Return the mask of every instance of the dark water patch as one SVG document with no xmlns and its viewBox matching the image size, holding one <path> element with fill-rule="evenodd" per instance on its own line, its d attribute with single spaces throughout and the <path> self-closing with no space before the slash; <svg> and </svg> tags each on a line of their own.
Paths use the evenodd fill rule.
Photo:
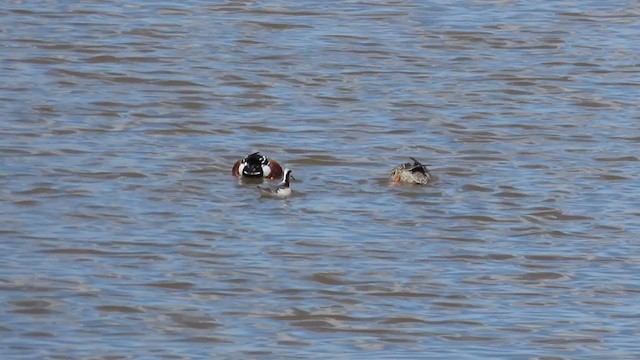
<svg viewBox="0 0 640 360">
<path fill-rule="evenodd" d="M 53 315 L 59 312 L 57 312 L 51 309 L 45 308 L 41 308 L 37 307 L 35 308 L 18 308 L 10 311 L 13 312 L 11 313 L 26 315 L 32 315 L 36 316 L 43 315 Z"/>
<path fill-rule="evenodd" d="M 454 302 L 453 302 L 436 301 L 431 304 L 434 306 L 448 308 L 479 308 L 482 307 L 474 304 L 473 304 Z"/>
<path fill-rule="evenodd" d="M 617 162 L 640 161 L 637 157 L 629 155 L 630 156 L 610 157 L 597 157 L 593 159 L 597 161 L 608 162 Z"/>
<path fill-rule="evenodd" d="M 421 324 L 427 323 L 427 321 L 420 319 L 408 317 L 392 317 L 394 318 L 389 318 L 381 321 L 378 323 L 383 324 L 392 324 L 390 325 L 399 324 L 410 324 L 414 323 Z"/>
<path fill-rule="evenodd" d="M 342 321 L 364 321 L 365 319 L 342 315 L 340 314 L 323 313 L 311 312 L 301 309 L 295 308 L 291 310 L 291 314 L 270 316 L 273 320 L 295 321 L 306 320 L 304 321 L 322 319 Z"/>
<path fill-rule="evenodd" d="M 194 337 L 189 337 L 182 340 L 189 343 L 204 344 L 211 344 L 230 343 L 231 341 L 222 338 L 211 336 L 192 336 Z"/>
<path fill-rule="evenodd" d="M 558 280 L 569 280 L 570 278 L 569 276 L 562 274 L 551 272 L 533 272 L 525 274 L 516 276 L 515 275 L 514 279 L 526 281 L 537 281 Z"/>
<path fill-rule="evenodd" d="M 161 86 L 174 87 L 206 87 L 206 85 L 190 81 L 178 80 L 157 80 L 153 83 Z"/>
<path fill-rule="evenodd" d="M 504 192 L 501 192 L 494 194 L 499 197 L 512 198 L 522 198 L 529 197 L 529 195 L 518 192 L 513 192 L 508 191 Z"/>
<path fill-rule="evenodd" d="M 171 32 L 170 29 L 172 28 L 177 29 L 177 26 L 174 24 L 165 24 L 166 28 L 159 29 L 141 28 L 132 29 L 132 30 L 123 31 L 122 35 L 129 37 L 135 38 L 137 37 L 141 38 L 158 39 L 171 39 L 175 37 L 180 35 L 180 31 Z"/>
<path fill-rule="evenodd" d="M 629 180 L 629 177 L 617 175 L 607 174 L 603 174 L 598 176 L 597 177 L 597 178 L 605 181 L 622 181 Z"/>
<path fill-rule="evenodd" d="M 558 255 L 527 255 L 523 257 L 525 258 L 524 259 L 528 260 L 548 262 L 553 262 L 558 261 L 562 262 L 573 261 L 581 261 L 585 260 L 585 259 L 581 257 L 577 257 Z"/>
<path fill-rule="evenodd" d="M 147 57 L 137 56 L 122 56 L 124 57 L 109 55 L 99 55 L 97 56 L 92 56 L 81 60 L 92 64 L 105 64 L 116 63 L 114 64 L 128 63 L 132 64 L 139 63 L 166 63 L 171 59 L 159 58 L 152 56 Z"/>
<path fill-rule="evenodd" d="M 446 236 L 441 238 L 443 239 L 443 240 L 455 242 L 470 243 L 486 243 L 486 240 L 479 239 L 471 237 L 462 237 Z"/>
<path fill-rule="evenodd" d="M 181 101 L 176 103 L 176 105 L 180 106 L 182 108 L 190 110 L 201 110 L 205 109 L 208 105 L 205 103 L 194 101 Z"/>
<path fill-rule="evenodd" d="M 247 23 L 258 25 L 267 29 L 277 30 L 300 29 L 310 29 L 314 26 L 303 24 L 281 23 L 268 22 L 258 21 L 250 21 Z"/>
<path fill-rule="evenodd" d="M 217 323 L 216 322 L 206 318 L 207 317 L 202 315 L 196 316 L 188 315 L 177 313 L 173 313 L 168 316 L 178 325 L 182 327 L 195 329 L 206 330 L 213 329 L 222 325 Z"/>
<path fill-rule="evenodd" d="M 45 65 L 64 64 L 69 62 L 68 60 L 59 58 L 51 57 L 35 57 L 31 58 L 23 59 L 18 59 L 12 60 L 14 61 L 22 63 L 26 63 L 35 64 Z M 11 59 L 6 60 L 8 61 L 12 61 Z"/>
<path fill-rule="evenodd" d="M 144 78 L 125 75 L 115 74 L 106 74 L 101 76 L 100 75 L 100 80 L 114 84 L 127 84 L 131 85 L 142 84 L 155 84 L 156 80 L 149 78 Z"/>
<path fill-rule="evenodd" d="M 474 222 L 494 222 L 492 223 L 501 222 L 512 222 L 512 220 L 500 219 L 495 218 L 490 216 L 474 215 L 458 215 L 460 216 L 455 216 L 451 217 L 454 219 L 461 220 L 468 220 Z"/>
<path fill-rule="evenodd" d="M 498 339 L 499 338 L 487 337 L 480 336 L 460 335 L 442 335 L 441 338 L 451 341 L 455 341 L 468 342 L 466 341 L 475 342 L 484 342 L 497 341 Z"/>
<path fill-rule="evenodd" d="M 326 285 L 345 285 L 349 283 L 341 279 L 340 274 L 324 273 L 316 273 L 309 277 L 309 280 L 320 283 Z"/>
<path fill-rule="evenodd" d="M 615 103 L 601 101 L 589 100 L 581 100 L 576 102 L 575 101 L 574 105 L 587 108 L 591 108 L 595 109 L 602 108 L 606 108 L 617 107 L 617 104 Z"/>
<path fill-rule="evenodd" d="M 4 154 L 5 155 L 11 155 L 24 156 L 28 156 L 32 154 L 28 151 L 18 149 L 14 149 L 2 148 L 1 150 L 0 148 L 0 153 Z"/>
<path fill-rule="evenodd" d="M 41 202 L 36 200 L 18 200 L 13 203 L 19 206 L 36 206 L 41 204 Z"/>
<path fill-rule="evenodd" d="M 54 337 L 56 336 L 52 333 L 46 332 L 33 331 L 35 332 L 28 332 L 21 335 L 27 337 L 42 338 Z"/>
<path fill-rule="evenodd" d="M 97 305 L 96 310 L 107 313 L 141 313 L 145 312 L 142 309 L 134 307 L 118 305 L 101 305 L 103 306 L 98 306 Z"/>
<path fill-rule="evenodd" d="M 274 133 L 281 131 L 280 130 L 276 128 L 271 127 L 252 125 L 248 125 L 250 126 L 241 126 L 240 128 L 255 132 L 259 132 Z"/>
<path fill-rule="evenodd" d="M 248 9 L 244 12 L 247 14 L 272 15 L 281 16 L 287 16 L 298 17 L 296 16 L 305 17 L 312 17 L 317 16 L 322 17 L 326 17 L 336 15 L 333 13 L 324 11 L 320 12 L 321 11 L 304 10 L 290 9 L 279 7 L 275 7 L 271 8 Z"/>
<path fill-rule="evenodd" d="M 181 136 L 207 136 L 225 134 L 229 134 L 232 132 L 222 131 L 215 131 L 205 130 L 186 128 L 174 128 L 170 129 L 163 129 L 145 130 L 144 133 L 151 136 L 166 136 L 170 137 Z"/>
<path fill-rule="evenodd" d="M 110 255 L 110 256 L 123 254 L 124 253 L 108 251 L 92 249 L 72 248 L 57 248 L 59 249 L 42 250 L 42 252 L 54 254 L 80 255 L 92 255 L 101 256 Z"/>
<path fill-rule="evenodd" d="M 540 344 L 556 345 L 579 344 L 595 344 L 603 342 L 599 339 L 593 338 L 569 338 L 563 337 L 561 338 L 532 340 L 532 342 Z"/>
<path fill-rule="evenodd" d="M 357 98 L 345 97 L 337 97 L 321 96 L 317 96 L 315 97 L 319 100 L 323 100 L 327 101 L 331 103 L 340 102 L 357 102 L 358 100 Z"/>
<path fill-rule="evenodd" d="M 511 260 L 515 259 L 515 255 L 505 254 L 498 254 L 478 255 L 474 255 L 468 254 L 470 255 L 458 255 L 442 256 L 443 259 L 452 260 L 466 260 L 464 261 L 471 260 L 477 261 L 486 260 L 499 260 L 497 261 Z"/>
<path fill-rule="evenodd" d="M 20 195 L 56 195 L 65 194 L 65 191 L 48 187 L 47 187 L 37 186 L 39 187 L 35 187 L 28 190 L 20 191 L 16 191 L 15 194 Z"/>
<path fill-rule="evenodd" d="M 142 285 L 146 286 L 174 290 L 183 290 L 191 288 L 195 286 L 195 284 L 187 282 L 171 281 L 157 281 L 155 282 L 147 283 Z"/>
</svg>

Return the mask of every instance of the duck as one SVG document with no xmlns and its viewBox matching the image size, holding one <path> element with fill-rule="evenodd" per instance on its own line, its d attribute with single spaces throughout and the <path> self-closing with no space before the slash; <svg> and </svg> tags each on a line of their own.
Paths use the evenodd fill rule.
<svg viewBox="0 0 640 360">
<path fill-rule="evenodd" d="M 279 198 L 285 198 L 291 195 L 292 191 L 290 187 L 290 179 L 296 179 L 291 175 L 292 171 L 289 169 L 285 169 L 283 177 L 281 182 L 277 185 L 273 187 L 268 187 L 258 186 L 261 196 Z"/>
<path fill-rule="evenodd" d="M 412 157 L 409 158 L 414 162 L 412 163 L 405 163 L 400 165 L 396 167 L 390 172 L 389 176 L 392 181 L 400 183 L 422 184 L 424 185 L 429 183 L 432 179 L 430 172 L 426 165 L 421 164 L 419 161 Z"/>
<path fill-rule="evenodd" d="M 276 161 L 260 154 L 260 152 L 255 152 L 248 155 L 244 158 L 236 161 L 232 168 L 232 172 L 233 176 L 244 178 L 266 178 L 270 180 L 282 178 L 283 174 L 283 170 L 280 164 Z"/>
</svg>

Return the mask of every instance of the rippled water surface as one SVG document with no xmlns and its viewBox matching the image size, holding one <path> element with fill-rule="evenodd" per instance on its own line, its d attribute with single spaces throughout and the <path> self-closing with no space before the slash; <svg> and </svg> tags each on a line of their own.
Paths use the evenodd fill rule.
<svg viewBox="0 0 640 360">
<path fill-rule="evenodd" d="M 636 2 L 402 1 L 50 1 L 6 1 L 0 11 L 0 265 L 0 351 L 3 359 L 47 358 L 52 359 L 336 358 L 569 359 L 638 359 L 640 308 L 640 181 L 640 52 L 640 9 Z M 240 183 L 229 174 L 232 163 L 252 151 L 260 151 L 294 170 L 293 196 L 287 200 L 260 199 L 254 184 Z M 389 170 L 412 156 L 429 164 L 436 181 L 427 187 L 388 184 Z"/>
</svg>

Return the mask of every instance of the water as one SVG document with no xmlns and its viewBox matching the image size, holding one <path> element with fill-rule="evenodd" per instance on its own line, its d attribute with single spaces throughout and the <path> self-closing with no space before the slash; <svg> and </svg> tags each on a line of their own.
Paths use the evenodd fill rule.
<svg viewBox="0 0 640 360">
<path fill-rule="evenodd" d="M 638 175 L 640 60 L 637 49 L 640 9 L 632 2 L 424 2 L 391 0 L 375 2 L 341 1 L 118 2 L 8 2 L 0 12 L 1 66 L 0 179 L 0 325 L 2 358 L 81 359 L 306 358 L 635 359 L 639 354 L 637 322 L 640 315 Z M 260 199 L 253 184 L 240 184 L 229 173 L 238 158 L 258 149 L 295 171 L 294 195 L 285 201 Z M 429 187 L 390 185 L 386 173 L 411 156 L 429 164 L 437 180 Z"/>
</svg>

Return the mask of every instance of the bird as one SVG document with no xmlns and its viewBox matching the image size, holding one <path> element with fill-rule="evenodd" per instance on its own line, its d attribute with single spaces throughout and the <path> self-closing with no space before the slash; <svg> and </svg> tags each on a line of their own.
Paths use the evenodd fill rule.
<svg viewBox="0 0 640 360">
<path fill-rule="evenodd" d="M 291 195 L 292 191 L 290 187 L 290 179 L 296 179 L 291 175 L 292 171 L 289 169 L 285 169 L 283 177 L 281 182 L 277 185 L 273 187 L 268 187 L 258 186 L 261 196 L 280 198 L 285 198 Z"/>
<path fill-rule="evenodd" d="M 432 179 L 430 172 L 426 165 L 421 164 L 419 161 L 412 157 L 409 158 L 414 161 L 411 163 L 405 163 L 400 165 L 396 167 L 390 172 L 389 176 L 392 181 L 401 183 L 424 184 L 428 184 Z"/>
<path fill-rule="evenodd" d="M 262 155 L 258 152 L 251 153 L 244 158 L 239 160 L 233 165 L 232 172 L 233 176 L 244 178 L 266 178 L 271 180 L 278 179 L 283 176 L 283 170 L 279 163 L 272 159 L 270 159 L 266 156 Z"/>
</svg>

